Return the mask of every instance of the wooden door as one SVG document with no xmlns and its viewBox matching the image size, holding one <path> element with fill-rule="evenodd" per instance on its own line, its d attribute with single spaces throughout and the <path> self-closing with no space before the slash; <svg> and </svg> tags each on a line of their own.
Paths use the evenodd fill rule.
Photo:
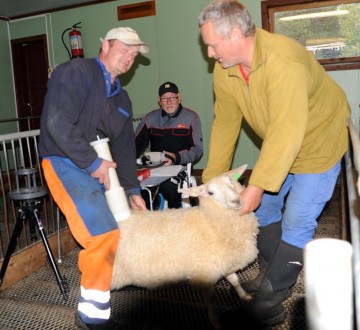
<svg viewBox="0 0 360 330">
<path fill-rule="evenodd" d="M 46 35 L 39 35 L 26 38 L 16 39 L 11 41 L 16 96 L 17 109 L 18 113 L 18 118 L 28 118 L 20 120 L 19 125 L 20 131 L 25 131 L 31 129 L 36 129 L 40 128 L 40 118 L 44 102 L 45 95 L 47 90 L 48 72 L 48 61 Z"/>
</svg>

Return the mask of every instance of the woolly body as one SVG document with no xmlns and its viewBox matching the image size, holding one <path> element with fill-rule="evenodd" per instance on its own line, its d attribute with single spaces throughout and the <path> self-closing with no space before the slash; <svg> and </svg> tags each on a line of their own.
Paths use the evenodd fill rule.
<svg viewBox="0 0 360 330">
<path fill-rule="evenodd" d="M 234 170 L 216 178 L 201 186 L 187 189 L 186 193 L 194 195 L 200 195 L 200 206 L 184 209 L 170 209 L 163 211 L 134 211 L 129 219 L 119 222 L 120 234 L 120 240 L 117 252 L 113 274 L 111 289 L 119 289 L 128 285 L 132 285 L 149 288 L 154 288 L 167 284 L 185 281 L 197 286 L 208 287 L 216 283 L 219 279 L 242 269 L 257 257 L 256 237 L 258 232 L 258 221 L 253 213 L 240 217 L 238 209 L 241 205 L 239 194 L 243 188 L 236 180 L 231 180 Z M 221 191 L 223 185 L 232 195 L 231 200 L 226 196 L 225 201 L 221 201 L 224 197 Z M 242 166 L 241 171 L 246 170 Z M 220 191 L 221 196 L 216 195 Z M 211 189 L 215 190 L 210 194 Z"/>
</svg>

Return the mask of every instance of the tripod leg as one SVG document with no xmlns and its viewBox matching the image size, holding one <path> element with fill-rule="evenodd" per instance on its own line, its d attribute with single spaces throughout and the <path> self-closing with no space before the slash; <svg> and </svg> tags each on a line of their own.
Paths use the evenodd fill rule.
<svg viewBox="0 0 360 330">
<path fill-rule="evenodd" d="M 57 282 L 65 301 L 69 300 L 68 299 L 67 291 L 68 291 L 66 280 L 65 278 L 61 277 L 61 275 L 59 271 L 55 261 L 52 253 L 45 233 L 44 228 L 39 215 L 37 209 L 33 209 L 33 214 L 36 220 L 39 232 L 41 237 L 48 256 L 49 262 L 50 262 L 56 278 Z"/>
<path fill-rule="evenodd" d="M 30 233 L 30 238 L 34 243 L 37 239 L 36 230 L 36 220 L 32 214 L 31 210 L 27 208 L 25 209 L 28 213 L 27 218 L 28 218 L 28 222 Z"/>
<path fill-rule="evenodd" d="M 3 261 L 0 273 L 0 286 L 2 285 L 6 270 L 11 256 L 14 252 L 17 244 L 17 240 L 23 228 L 23 222 L 26 218 L 26 213 L 22 210 L 20 209 L 16 223 L 6 252 L 5 257 Z"/>
</svg>

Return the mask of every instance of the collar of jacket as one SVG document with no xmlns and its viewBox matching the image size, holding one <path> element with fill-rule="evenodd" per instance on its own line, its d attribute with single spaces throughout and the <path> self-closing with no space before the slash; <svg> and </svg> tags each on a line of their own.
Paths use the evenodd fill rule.
<svg viewBox="0 0 360 330">
<path fill-rule="evenodd" d="M 271 39 L 272 34 L 267 31 L 257 28 L 255 36 L 255 43 L 252 63 L 251 68 L 249 75 L 253 72 L 257 70 L 258 68 L 266 63 L 268 55 L 265 51 L 271 47 L 271 42 L 268 41 L 267 37 Z M 239 69 L 239 65 L 235 65 L 227 69 L 229 76 L 233 76 L 242 77 Z"/>
<path fill-rule="evenodd" d="M 179 115 L 182 110 L 182 108 L 183 108 L 181 103 L 180 102 L 179 107 L 175 113 L 170 115 L 167 113 L 162 109 L 161 108 L 161 113 L 162 117 L 168 116 L 169 118 L 173 118 L 179 116 Z"/>
<path fill-rule="evenodd" d="M 269 54 L 268 50 L 271 49 L 273 41 L 272 38 L 274 35 L 265 30 L 257 28 L 256 30 L 255 39 L 255 45 L 254 50 L 252 67 L 251 71 L 255 71 L 261 66 L 265 64 L 269 55 Z"/>
<path fill-rule="evenodd" d="M 96 60 L 99 65 L 101 68 L 104 75 L 104 77 L 106 85 L 107 97 L 109 98 L 116 95 L 120 93 L 121 86 L 119 78 L 116 78 L 115 83 L 116 89 L 112 88 L 111 77 L 111 76 L 110 72 L 107 71 L 104 64 L 102 63 L 98 57 L 96 57 Z"/>
</svg>

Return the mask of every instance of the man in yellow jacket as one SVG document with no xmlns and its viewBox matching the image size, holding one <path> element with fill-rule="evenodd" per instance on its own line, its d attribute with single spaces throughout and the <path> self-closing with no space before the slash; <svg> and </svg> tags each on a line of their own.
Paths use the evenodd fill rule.
<svg viewBox="0 0 360 330">
<path fill-rule="evenodd" d="M 257 29 L 247 9 L 236 0 L 214 0 L 199 15 L 199 24 L 202 38 L 207 48 L 208 57 L 217 59 L 214 70 L 215 116 L 211 135 L 208 164 L 203 174 L 204 182 L 230 168 L 243 118 L 262 140 L 260 155 L 253 169 L 248 185 L 242 194 L 243 204 L 240 215 L 255 211 L 261 225 L 258 240 L 260 272 L 257 278 L 246 287 L 249 291 L 257 294 L 250 307 L 261 326 L 271 326 L 282 322 L 285 318 L 285 311 L 282 303 L 295 283 L 303 262 L 303 248 L 314 236 L 318 218 L 326 203 L 331 198 L 341 167 L 341 160 L 348 147 L 348 136 L 346 121 L 351 115 L 345 94 L 323 69 L 314 56 L 301 45 L 292 39 Z"/>
</svg>

